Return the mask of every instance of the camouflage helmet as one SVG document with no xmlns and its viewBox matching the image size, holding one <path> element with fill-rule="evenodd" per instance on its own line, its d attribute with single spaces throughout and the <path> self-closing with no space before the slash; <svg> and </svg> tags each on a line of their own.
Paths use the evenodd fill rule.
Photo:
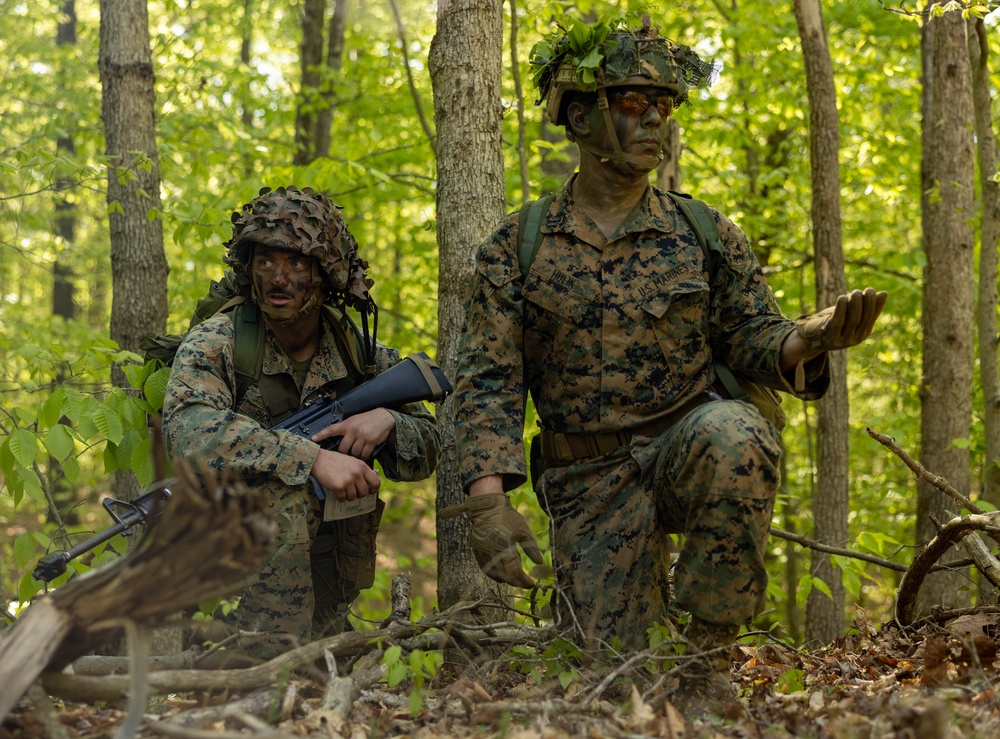
<svg viewBox="0 0 1000 739">
<path fill-rule="evenodd" d="M 548 100 L 547 111 L 550 120 L 557 125 L 566 125 L 565 108 L 566 94 L 572 91 L 595 92 L 603 97 L 606 89 L 618 86 L 658 87 L 671 92 L 675 108 L 688 102 L 690 89 L 710 86 L 717 72 L 716 66 L 700 59 L 694 50 L 661 37 L 645 15 L 640 29 L 615 28 L 616 23 L 604 19 L 594 24 L 574 23 L 570 30 L 551 40 L 541 41 L 532 49 L 530 62 L 536 67 L 532 74 L 539 96 L 536 105 Z"/>
<path fill-rule="evenodd" d="M 257 197 L 243 206 L 241 212 L 232 214 L 233 231 L 231 239 L 224 246 L 228 249 L 224 261 L 239 273 L 248 271 L 252 257 L 252 245 L 256 243 L 297 252 L 316 258 L 320 273 L 325 277 L 327 291 L 341 297 L 355 308 L 370 302 L 369 289 L 374 282 L 366 276 L 368 263 L 358 255 L 358 244 L 348 230 L 339 210 L 329 199 L 307 187 L 301 190 L 292 185 L 274 190 L 264 186 Z"/>
</svg>

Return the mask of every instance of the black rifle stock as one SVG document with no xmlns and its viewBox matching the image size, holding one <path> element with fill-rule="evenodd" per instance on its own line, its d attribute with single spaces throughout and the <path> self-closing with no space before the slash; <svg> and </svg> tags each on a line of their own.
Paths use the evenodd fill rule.
<svg viewBox="0 0 1000 739">
<path fill-rule="evenodd" d="M 325 395 L 319 397 L 285 419 L 272 426 L 271 430 L 283 430 L 307 438 L 329 425 L 340 422 L 354 415 L 378 408 L 398 409 L 406 404 L 419 401 L 440 402 L 452 392 L 452 386 L 440 368 L 423 351 L 406 358 L 389 369 L 336 398 Z M 116 524 L 68 550 L 55 552 L 42 557 L 32 573 L 35 579 L 48 582 L 64 573 L 70 561 L 119 534 L 131 535 L 133 526 L 146 526 L 158 518 L 170 496 L 171 479 L 156 485 L 134 501 L 128 502 L 107 498 L 102 503 Z M 320 443 L 323 448 L 336 451 L 342 437 L 332 437 Z M 120 516 L 116 512 L 116 508 L 125 511 Z"/>
</svg>

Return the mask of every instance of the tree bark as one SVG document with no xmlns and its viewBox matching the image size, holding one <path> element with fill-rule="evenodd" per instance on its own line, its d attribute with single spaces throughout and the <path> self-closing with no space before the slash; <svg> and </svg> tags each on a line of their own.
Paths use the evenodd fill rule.
<svg viewBox="0 0 1000 739">
<path fill-rule="evenodd" d="M 102 114 L 104 123 L 106 151 L 109 161 L 107 200 L 109 208 L 112 280 L 111 337 L 122 349 L 138 353 L 141 339 L 165 333 L 167 316 L 167 264 L 162 233 L 159 162 L 156 146 L 154 74 L 149 43 L 147 6 L 145 0 L 101 0 L 99 69 L 102 86 Z M 135 499 L 140 487 L 131 472 L 120 471 L 115 474 L 115 495 L 122 500 Z M 112 383 L 119 387 L 129 387 L 119 364 L 112 368 Z"/>
<path fill-rule="evenodd" d="M 973 371 L 974 283 L 973 259 L 974 235 L 971 223 L 974 213 L 973 110 L 970 67 L 965 22 L 960 12 L 950 11 L 927 21 L 923 41 L 924 65 L 922 207 L 922 224 L 926 259 L 922 308 L 923 336 L 923 375 L 921 389 L 921 460 L 924 467 L 947 480 L 967 497 L 970 485 L 969 450 L 953 443 L 958 439 L 967 439 L 970 433 Z M 934 604 L 950 608 L 968 605 L 967 571 L 934 574 L 925 581 L 917 600 L 917 612 L 926 613 Z M 926 482 L 918 482 L 916 543 L 921 546 L 935 537 L 936 525 L 954 517 L 954 505 Z"/>
<path fill-rule="evenodd" d="M 300 50 L 301 88 L 297 99 L 295 125 L 295 153 L 293 157 L 293 165 L 306 165 L 315 158 L 315 140 L 318 102 L 322 79 L 324 18 L 327 0 L 305 0 L 303 7 L 302 28 L 302 39 Z"/>
<path fill-rule="evenodd" d="M 334 92 L 332 88 L 333 76 L 341 71 L 343 60 L 344 41 L 348 10 L 348 0 L 335 0 L 333 15 L 330 21 L 328 31 L 326 64 L 328 80 L 323 86 L 324 102 L 318 115 L 316 135 L 316 158 L 329 157 L 331 141 L 331 129 L 334 110 Z"/>
<path fill-rule="evenodd" d="M 819 0 L 795 0 L 794 7 L 803 49 L 810 113 L 812 205 L 811 212 L 815 256 L 817 309 L 833 305 L 838 295 L 846 292 L 841 230 L 838 117 L 833 69 Z M 848 537 L 849 481 L 847 362 L 844 351 L 830 354 L 831 386 L 825 397 L 818 402 L 817 484 L 812 503 L 814 526 L 813 537 L 820 542 L 839 547 L 846 545 Z M 844 623 L 845 590 L 839 569 L 834 567 L 828 554 L 812 551 L 810 574 L 828 584 L 830 597 L 815 587 L 807 595 L 805 637 L 807 642 L 828 643 L 840 636 Z"/>
<path fill-rule="evenodd" d="M 172 495 L 158 523 L 127 556 L 93 571 L 85 577 L 76 578 L 32 604 L 0 642 L 0 720 L 18 700 L 23 692 L 45 668 L 59 670 L 81 655 L 119 636 L 126 620 L 143 625 L 153 625 L 179 609 L 231 591 L 256 570 L 267 551 L 275 528 L 267 515 L 267 505 L 258 491 L 247 488 L 237 477 L 205 468 L 198 478 L 182 463 L 177 465 L 178 479 L 171 484 Z"/>
<path fill-rule="evenodd" d="M 148 17 L 144 0 L 101 0 L 99 68 L 102 85 L 102 106 L 107 154 L 111 161 L 108 180 L 108 194 L 113 293 L 111 317 L 111 336 L 121 348 L 138 352 L 141 339 L 165 332 L 168 309 L 166 282 L 169 269 L 165 258 L 160 210 L 160 175 L 155 133 L 155 102 L 154 75 L 149 44 Z M 115 384 L 125 384 L 120 374 Z"/>
<path fill-rule="evenodd" d="M 502 142 L 501 73 L 503 17 L 501 0 L 439 0 L 437 27 L 428 58 L 433 89 L 438 144 L 437 235 L 440 252 L 438 362 L 453 377 L 457 366 L 459 342 L 465 318 L 466 288 L 472 281 L 474 248 L 487 238 L 506 210 Z M 477 599 L 496 589 L 481 573 L 468 545 L 469 525 L 464 516 L 445 521 L 438 518 L 438 601 L 443 610 L 462 600 Z M 441 430 L 443 452 L 437 468 L 437 510 L 462 502 L 464 496 L 454 454 L 455 411 L 452 399 L 438 406 L 437 419 Z"/>
<path fill-rule="evenodd" d="M 978 328 L 980 372 L 984 403 L 984 444 L 983 499 L 1000 508 L 1000 367 L 997 360 L 1000 347 L 996 315 L 998 300 L 998 249 L 1000 245 L 1000 183 L 993 178 L 998 169 L 997 143 L 992 124 L 992 105 L 989 72 L 989 54 L 988 31 L 982 19 L 969 20 L 969 49 L 972 74 L 973 98 L 981 196 L 981 239 L 978 299 L 976 324 Z"/>
</svg>

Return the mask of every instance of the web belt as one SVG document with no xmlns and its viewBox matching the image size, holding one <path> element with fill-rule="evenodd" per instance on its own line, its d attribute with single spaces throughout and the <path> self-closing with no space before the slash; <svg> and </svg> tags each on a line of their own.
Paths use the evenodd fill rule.
<svg viewBox="0 0 1000 739">
<path fill-rule="evenodd" d="M 584 459 L 602 457 L 629 443 L 633 437 L 638 435 L 655 437 L 664 433 L 685 416 L 697 407 L 722 398 L 711 390 L 700 393 L 660 419 L 614 433 L 598 434 L 566 434 L 542 429 L 539 436 L 540 452 L 544 466 L 563 465 Z"/>
</svg>

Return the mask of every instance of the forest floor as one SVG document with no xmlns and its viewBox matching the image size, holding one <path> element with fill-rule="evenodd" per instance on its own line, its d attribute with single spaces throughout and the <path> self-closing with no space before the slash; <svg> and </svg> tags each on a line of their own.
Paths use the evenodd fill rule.
<svg viewBox="0 0 1000 739">
<path fill-rule="evenodd" d="M 804 652 L 770 640 L 759 646 L 738 645 L 733 651 L 733 678 L 749 715 L 688 723 L 667 700 L 672 672 L 653 667 L 654 660 L 634 657 L 597 673 L 582 667 L 543 679 L 506 655 L 450 679 L 443 668 L 417 688 L 413 669 L 390 690 L 385 677 L 352 694 L 348 710 L 329 710 L 329 689 L 321 678 L 293 673 L 258 691 L 162 694 L 151 701 L 135 736 L 216 739 L 239 736 L 373 739 L 377 738 L 504 737 L 511 739 L 558 739 L 564 737 L 773 737 L 950 739 L 1000 737 L 1000 662 L 997 658 L 1000 619 L 996 612 L 974 611 L 947 622 L 939 620 L 904 632 L 894 625 L 855 624 L 852 634 L 823 649 Z M 115 737 L 126 717 L 125 706 L 41 700 L 37 691 L 21 701 L 0 727 L 0 739 Z"/>
</svg>

